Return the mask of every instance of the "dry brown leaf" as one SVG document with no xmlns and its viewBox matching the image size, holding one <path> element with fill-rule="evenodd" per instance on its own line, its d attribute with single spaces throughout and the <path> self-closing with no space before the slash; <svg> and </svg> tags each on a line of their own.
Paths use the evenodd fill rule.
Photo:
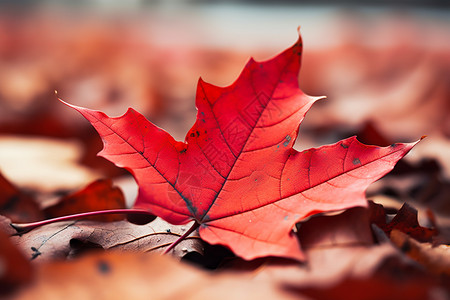
<svg viewBox="0 0 450 300">
<path fill-rule="evenodd" d="M 422 274 L 415 272 L 409 274 L 407 269 L 399 271 L 387 261 L 382 267 L 369 277 L 359 278 L 345 278 L 337 284 L 325 287 L 306 287 L 294 289 L 301 295 L 306 295 L 316 300 L 381 300 L 442 300 L 446 299 L 445 291 L 438 287 L 435 280 L 422 273 Z M 391 271 L 396 270 L 396 272 Z"/>
<path fill-rule="evenodd" d="M 11 237 L 12 241 L 22 249 L 30 259 L 39 262 L 73 257 L 88 248 L 113 249 L 128 251 L 137 251 L 148 252 L 152 251 L 161 252 L 181 235 L 189 228 L 189 224 L 185 226 L 178 226 L 172 225 L 158 218 L 153 221 L 144 225 L 136 225 L 126 221 L 119 221 L 103 223 L 95 221 L 83 220 L 68 222 L 60 222 L 43 226 L 21 235 Z M 176 257 L 181 257 L 190 252 L 195 251 L 201 253 L 203 248 L 202 243 L 197 235 L 193 234 L 175 247 L 173 253 Z"/>
<path fill-rule="evenodd" d="M 386 213 L 384 208 L 381 204 L 377 204 L 373 202 L 369 202 L 370 208 L 370 222 L 375 224 L 384 231 L 389 236 L 392 230 L 399 230 L 420 241 L 431 241 L 433 237 L 437 235 L 438 232 L 436 228 L 429 228 L 421 226 L 418 221 L 418 211 L 407 203 L 404 203 L 393 219 L 386 223 Z"/>
<path fill-rule="evenodd" d="M 16 300 L 41 299 L 51 300 L 55 299 L 92 299 L 98 300 L 131 299 L 135 300 L 144 299 L 194 299 L 199 300 L 220 299 L 283 299 L 288 300 L 301 298 L 292 296 L 269 283 L 263 285 L 244 279 L 241 275 L 229 273 L 214 276 L 177 261 L 169 257 L 152 254 L 107 252 L 92 254 L 69 262 L 54 262 L 38 265 L 35 282 L 12 299 Z"/>
<path fill-rule="evenodd" d="M 421 243 L 401 231 L 394 229 L 391 233 L 390 237 L 393 244 L 395 245 L 411 258 L 423 265 L 432 273 L 438 275 L 445 275 L 450 276 L 450 245 L 444 245 L 434 246 L 430 243 Z"/>
</svg>

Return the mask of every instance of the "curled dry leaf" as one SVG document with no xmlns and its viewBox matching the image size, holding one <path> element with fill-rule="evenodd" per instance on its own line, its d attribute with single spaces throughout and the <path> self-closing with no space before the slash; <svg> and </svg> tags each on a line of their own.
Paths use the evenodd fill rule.
<svg viewBox="0 0 450 300">
<path fill-rule="evenodd" d="M 436 236 L 438 232 L 436 228 L 428 228 L 420 226 L 418 219 L 418 214 L 417 210 L 405 202 L 392 220 L 388 222 L 386 220 L 387 216 L 383 206 L 370 201 L 370 220 L 385 232 L 389 236 L 392 230 L 396 229 L 403 232 L 420 241 L 431 241 L 434 236 Z"/>
<path fill-rule="evenodd" d="M 126 221 L 102 222 L 85 220 L 68 222 L 60 222 L 43 226 L 33 230 L 20 236 L 15 236 L 11 237 L 14 243 L 19 246 L 30 259 L 38 262 L 56 259 L 62 259 L 76 255 L 85 248 L 116 249 L 126 251 L 141 251 L 150 252 L 154 251 L 159 252 L 165 249 L 185 232 L 188 227 L 171 225 L 161 219 L 157 218 L 155 220 L 145 225 L 136 225 Z M 201 253 L 203 248 L 201 240 L 194 234 L 183 241 L 174 249 L 173 254 L 179 258 L 190 252 L 195 251 Z"/>
</svg>

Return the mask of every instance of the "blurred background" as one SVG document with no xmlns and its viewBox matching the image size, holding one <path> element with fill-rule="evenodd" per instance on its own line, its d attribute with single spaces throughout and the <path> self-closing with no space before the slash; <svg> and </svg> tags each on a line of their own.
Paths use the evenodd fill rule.
<svg viewBox="0 0 450 300">
<path fill-rule="evenodd" d="M 97 178 L 114 177 L 131 200 L 135 195 L 135 187 L 126 172 L 95 156 L 102 146 L 99 138 L 88 122 L 76 112 L 60 103 L 55 95 L 70 103 L 104 111 L 110 115 L 121 115 L 131 106 L 181 141 L 195 119 L 195 91 L 199 77 L 216 85 L 225 86 L 233 82 L 251 56 L 258 60 L 268 59 L 292 45 L 297 40 L 297 26 L 301 27 L 304 44 L 303 66 L 300 75 L 300 86 L 309 95 L 329 97 L 312 107 L 301 127 L 297 148 L 303 149 L 333 142 L 355 134 L 365 143 L 385 145 L 395 142 L 410 142 L 428 135 L 407 158 L 407 166 L 397 173 L 412 175 L 372 189 L 383 190 L 384 195 L 407 201 L 412 199 L 441 210 L 444 206 L 449 212 L 450 142 L 450 13 L 448 1 L 421 1 L 417 0 L 379 1 L 150 1 L 137 0 L 117 1 L 31 1 L 0 1 L 0 173 L 13 184 L 45 201 L 55 195 L 79 188 Z"/>
</svg>

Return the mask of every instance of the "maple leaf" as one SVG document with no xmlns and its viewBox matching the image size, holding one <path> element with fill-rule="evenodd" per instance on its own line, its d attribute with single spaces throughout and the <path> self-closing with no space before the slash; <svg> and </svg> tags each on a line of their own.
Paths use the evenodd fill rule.
<svg viewBox="0 0 450 300">
<path fill-rule="evenodd" d="M 228 87 L 218 87 L 199 80 L 196 99 L 198 112 L 196 121 L 183 142 L 176 141 L 166 132 L 150 122 L 130 107 L 123 116 L 112 118 L 102 112 L 67 104 L 77 110 L 91 122 L 103 139 L 104 149 L 98 154 L 131 171 L 139 186 L 139 194 L 134 208 L 143 208 L 173 224 L 183 224 L 194 220 L 202 239 L 210 243 L 226 245 L 236 254 L 247 260 L 264 256 L 281 256 L 300 260 L 304 259 L 298 240 L 292 230 L 295 223 L 315 213 L 367 205 L 364 193 L 368 185 L 390 171 L 398 160 L 412 148 L 414 144 L 394 144 L 388 147 L 367 146 L 359 143 L 354 136 L 334 144 L 299 152 L 292 148 L 298 133 L 299 125 L 314 102 L 322 98 L 308 96 L 299 89 L 298 78 L 302 49 L 301 36 L 292 47 L 266 62 L 249 61 L 237 80 Z"/>
</svg>

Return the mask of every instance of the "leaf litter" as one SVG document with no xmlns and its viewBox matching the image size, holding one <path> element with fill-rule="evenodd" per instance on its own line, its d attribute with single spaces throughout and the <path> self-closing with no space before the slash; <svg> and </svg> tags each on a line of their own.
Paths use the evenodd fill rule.
<svg viewBox="0 0 450 300">
<path fill-rule="evenodd" d="M 16 242 L 12 251 L 0 251 L 0 262 L 21 256 L 29 258 L 45 249 L 29 241 L 39 237 L 39 232 L 51 236 L 66 226 L 74 237 L 55 241 L 55 247 L 62 250 L 45 252 L 49 261 L 35 264 L 45 256 L 38 254 L 31 264 L 23 260 L 26 275 L 15 283 L 23 288 L 12 294 L 12 298 L 21 299 L 61 297 L 77 299 L 91 295 L 101 299 L 121 299 L 125 297 L 146 298 L 151 294 L 157 299 L 169 299 L 175 295 L 190 299 L 217 298 L 224 294 L 230 296 L 231 291 L 235 292 L 236 298 L 285 299 L 393 299 L 448 299 L 449 286 L 445 271 L 439 271 L 434 262 L 449 254 L 436 248 L 446 248 L 427 241 L 420 243 L 412 238 L 398 233 L 397 229 L 391 230 L 392 243 L 367 217 L 369 213 L 366 208 L 352 208 L 336 216 L 318 215 L 303 221 L 295 230 L 307 260 L 303 263 L 265 256 L 248 262 L 228 254 L 219 258 L 220 265 L 216 265 L 214 273 L 203 273 L 182 263 L 174 264 L 172 259 L 152 254 L 130 254 L 110 252 L 100 253 L 91 250 L 112 247 L 127 249 L 128 242 L 133 240 L 128 238 L 124 244 L 117 241 L 112 233 L 120 227 L 125 232 L 127 228 L 140 231 L 137 227 L 151 225 L 134 225 L 125 220 L 112 222 L 80 221 L 47 225 L 8 239 Z M 7 218 L 1 218 L 1 228 L 9 234 L 14 233 Z M 163 226 L 155 235 L 175 232 L 181 227 L 170 228 Z M 142 250 L 146 248 L 139 243 L 131 242 L 128 249 Z M 212 259 L 208 255 L 217 256 L 225 252 L 215 250 L 204 255 L 203 259 Z M 71 257 L 71 262 L 54 262 L 55 257 Z M 80 293 L 67 294 L 67 290 L 76 290 Z M 2 286 L 9 283 L 0 276 Z M 385 218 L 391 211 L 384 208 Z M 83 230 L 91 232 L 92 236 L 83 234 Z M 193 262 L 202 265 L 197 256 Z M 100 284 L 86 284 L 97 282 L 98 278 L 102 278 Z M 401 226 L 409 225 L 398 219 Z M 291 142 L 285 137 L 283 144 Z M 33 280 L 27 274 L 34 274 Z M 217 294 L 217 290 L 227 291 Z M 79 258 L 80 253 L 87 256 Z M 96 225 L 101 230 L 95 231 Z M 107 274 L 114 274 L 114 279 Z"/>
</svg>

